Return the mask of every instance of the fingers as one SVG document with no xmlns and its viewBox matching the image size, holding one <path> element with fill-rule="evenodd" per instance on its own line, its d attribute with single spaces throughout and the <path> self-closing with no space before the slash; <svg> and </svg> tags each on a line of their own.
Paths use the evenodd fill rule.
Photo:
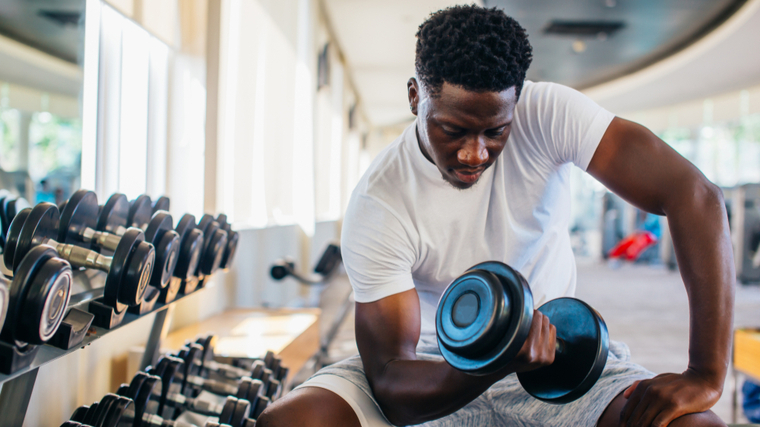
<svg viewBox="0 0 760 427">
<path fill-rule="evenodd" d="M 516 367 L 518 372 L 533 370 L 553 363 L 555 354 L 556 336 L 556 328 L 549 321 L 548 317 L 538 311 L 534 311 L 534 313 L 528 337 L 522 347 L 515 359 L 520 366 Z"/>
<path fill-rule="evenodd" d="M 628 399 L 641 381 L 635 381 L 631 386 L 624 391 L 623 397 L 626 399 Z"/>
<path fill-rule="evenodd" d="M 648 384 L 652 380 L 648 380 L 644 381 L 640 381 L 629 395 L 628 399 L 621 412 L 620 419 L 620 426 L 633 426 L 632 422 L 634 414 L 641 402 Z"/>
</svg>

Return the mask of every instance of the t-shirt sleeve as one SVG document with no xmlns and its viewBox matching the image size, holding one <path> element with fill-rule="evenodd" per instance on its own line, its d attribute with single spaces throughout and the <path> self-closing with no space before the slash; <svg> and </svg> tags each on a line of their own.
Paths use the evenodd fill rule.
<svg viewBox="0 0 760 427">
<path fill-rule="evenodd" d="M 529 130 L 535 142 L 542 145 L 540 149 L 556 164 L 572 163 L 582 169 L 586 170 L 603 136 L 612 120 L 615 116 L 585 95 L 571 88 L 556 83 L 533 83 L 525 94 L 529 97 L 524 113 L 528 115 Z"/>
<path fill-rule="evenodd" d="M 412 270 L 415 260 L 415 252 L 409 236 L 398 217 L 387 207 L 370 196 L 360 195 L 352 198 L 342 227 L 341 240 L 341 250 L 343 262 L 353 289 L 355 300 L 362 303 L 377 301 L 388 296 L 413 289 Z"/>
</svg>

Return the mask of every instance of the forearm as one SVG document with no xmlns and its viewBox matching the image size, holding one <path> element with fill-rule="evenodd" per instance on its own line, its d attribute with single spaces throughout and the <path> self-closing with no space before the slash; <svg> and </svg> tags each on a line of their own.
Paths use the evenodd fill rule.
<svg viewBox="0 0 760 427">
<path fill-rule="evenodd" d="M 456 411 L 475 399 L 497 381 L 512 372 L 508 368 L 488 376 L 473 376 L 454 369 L 446 361 L 394 360 L 385 365 L 383 370 L 372 383 L 373 392 L 385 415 L 395 425 L 419 424 L 423 422 L 443 417 Z"/>
<path fill-rule="evenodd" d="M 733 321 L 735 271 L 729 230 L 723 198 L 719 189 L 706 182 L 691 187 L 672 199 L 671 208 L 665 208 L 682 277 L 688 293 L 690 312 L 690 335 L 689 368 L 709 379 L 715 388 L 721 391 L 729 363 Z"/>
</svg>

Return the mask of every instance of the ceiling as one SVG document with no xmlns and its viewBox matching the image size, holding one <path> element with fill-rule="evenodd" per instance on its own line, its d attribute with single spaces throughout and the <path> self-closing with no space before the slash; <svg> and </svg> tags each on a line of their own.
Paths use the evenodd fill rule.
<svg viewBox="0 0 760 427">
<path fill-rule="evenodd" d="M 85 0 L 0 0 L 0 80 L 46 91 L 77 97 L 81 89 L 82 79 L 81 60 L 84 37 L 84 29 L 81 18 L 85 5 Z"/>
<path fill-rule="evenodd" d="M 83 14 L 85 6 L 85 0 L 1 0 L 0 5 L 0 34 L 36 48 L 37 49 L 72 63 L 79 63 L 81 48 L 83 44 L 83 21 Z"/>
<path fill-rule="evenodd" d="M 744 0 L 563 0 L 483 0 L 486 6 L 501 7 L 527 29 L 534 51 L 534 61 L 527 78 L 538 81 L 554 81 L 580 89 L 594 86 L 641 69 L 686 47 L 718 26 L 744 4 Z M 414 74 L 415 35 L 418 27 L 430 13 L 460 2 L 439 0 L 324 0 L 327 16 L 344 54 L 367 116 L 374 126 L 388 126 L 411 119 L 406 98 L 406 81 Z M 622 28 L 610 35 L 570 36 L 548 35 L 543 31 L 556 20 L 622 23 Z"/>
</svg>

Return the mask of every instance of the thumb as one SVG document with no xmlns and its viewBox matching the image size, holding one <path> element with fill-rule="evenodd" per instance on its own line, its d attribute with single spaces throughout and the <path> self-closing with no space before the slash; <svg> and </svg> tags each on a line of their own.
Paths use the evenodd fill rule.
<svg viewBox="0 0 760 427">
<path fill-rule="evenodd" d="M 623 397 L 626 399 L 628 399 L 635 390 L 638 385 L 640 382 L 641 381 L 636 381 L 628 388 L 624 391 Z"/>
</svg>

